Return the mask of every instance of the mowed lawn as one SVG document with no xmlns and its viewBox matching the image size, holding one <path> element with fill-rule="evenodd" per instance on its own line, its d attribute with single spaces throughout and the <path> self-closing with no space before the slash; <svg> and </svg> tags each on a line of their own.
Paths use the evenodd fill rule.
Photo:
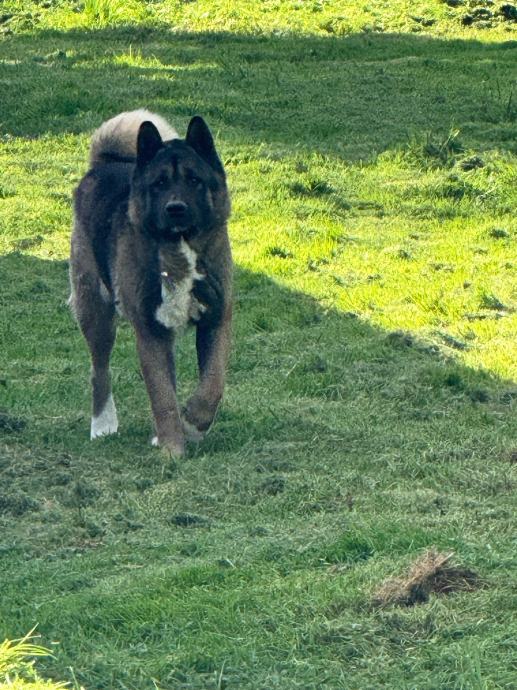
<svg viewBox="0 0 517 690">
<path fill-rule="evenodd" d="M 501 3 L 453 1 L 357 3 L 333 0 L 107 2 L 102 0 L 32 2 L 5 0 L 0 15 L 0 641 L 20 639 L 35 627 L 36 640 L 53 654 L 36 660 L 37 675 L 84 690 L 267 689 L 515 689 L 516 656 L 517 274 L 517 6 Z M 67 307 L 71 194 L 86 167 L 90 134 L 105 118 L 140 106 L 162 113 L 183 134 L 192 114 L 201 114 L 213 129 L 228 175 L 233 204 L 230 232 L 236 265 L 234 341 L 225 399 L 210 435 L 175 463 L 150 446 L 151 420 L 130 327 L 121 322 L 113 362 L 114 392 L 121 422 L 118 436 L 89 442 L 89 364 L 85 345 Z M 0 688 L 52 688 L 23 666 L 8 668 L 6 646 L 0 648 Z M 431 551 L 449 558 L 434 580 L 390 584 Z M 180 399 L 185 400 L 197 377 L 191 332 L 178 345 Z M 386 596 L 398 588 L 408 596 Z"/>
</svg>

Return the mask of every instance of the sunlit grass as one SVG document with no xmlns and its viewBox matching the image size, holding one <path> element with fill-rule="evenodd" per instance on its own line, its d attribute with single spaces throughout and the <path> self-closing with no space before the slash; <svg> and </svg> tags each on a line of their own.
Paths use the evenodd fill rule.
<svg viewBox="0 0 517 690">
<path fill-rule="evenodd" d="M 290 33 L 311 34 L 333 37 L 345 37 L 358 32 L 373 33 L 396 32 L 464 38 L 474 38 L 484 41 L 511 39 L 514 28 L 510 17 L 506 18 L 500 8 L 504 3 L 481 4 L 467 1 L 454 3 L 437 0 L 430 2 L 411 2 L 407 0 L 396 0 L 380 3 L 357 3 L 350 0 L 263 0 L 254 4 L 244 0 L 227 0 L 215 4 L 212 0 L 145 2 L 141 0 L 86 0 L 83 4 L 67 1 L 43 4 L 18 0 L 5 0 L 6 10 L 18 11 L 21 15 L 14 21 L 21 29 L 37 23 L 38 26 L 64 29 L 129 25 L 144 22 L 148 24 L 166 26 L 176 31 L 229 31 L 238 33 L 269 34 L 281 35 Z M 484 16 L 478 11 L 481 6 L 485 11 Z"/>
<path fill-rule="evenodd" d="M 39 677 L 34 667 L 34 661 L 39 657 L 50 656 L 50 651 L 42 646 L 34 644 L 32 635 L 30 633 L 20 640 L 4 640 L 0 645 L 0 687 L 12 690 L 58 690 L 71 686 L 67 684 L 50 682 Z"/>
</svg>

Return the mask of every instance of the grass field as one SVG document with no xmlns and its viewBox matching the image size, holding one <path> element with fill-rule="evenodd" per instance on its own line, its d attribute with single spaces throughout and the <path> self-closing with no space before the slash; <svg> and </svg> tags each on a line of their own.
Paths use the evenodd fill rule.
<svg viewBox="0 0 517 690">
<path fill-rule="evenodd" d="M 37 659 L 36 672 L 22 660 L 41 649 L 0 646 L 0 687 L 41 690 L 61 681 L 86 690 L 269 689 L 438 689 L 484 690 L 516 688 L 517 667 L 515 486 L 517 458 L 517 80 L 516 13 L 500 2 L 375 2 L 276 0 L 252 2 L 102 0 L 30 2 L 5 0 L 0 13 L 0 641 L 22 639 L 32 628 L 51 655 Z M 225 399 L 212 432 L 180 462 L 171 463 L 149 445 L 150 415 L 130 327 L 121 323 L 113 363 L 114 391 L 121 421 L 119 436 L 89 442 L 89 364 L 83 340 L 67 309 L 71 193 L 86 168 L 89 135 L 106 117 L 142 105 L 165 115 L 182 134 L 191 115 L 201 113 L 214 131 L 228 174 L 234 206 L 230 229 L 236 266 L 234 344 Z M 378 591 L 388 579 L 402 576 L 431 548 L 448 555 L 461 577 L 450 581 L 451 594 L 418 592 L 416 605 L 378 604 Z M 188 334 L 178 347 L 180 396 L 183 400 L 195 381 L 193 341 Z"/>
</svg>

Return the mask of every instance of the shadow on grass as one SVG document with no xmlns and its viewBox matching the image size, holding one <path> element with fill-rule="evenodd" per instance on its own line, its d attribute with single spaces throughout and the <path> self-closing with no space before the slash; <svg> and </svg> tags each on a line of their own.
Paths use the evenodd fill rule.
<svg viewBox="0 0 517 690">
<path fill-rule="evenodd" d="M 260 37 L 225 34 L 180 34 L 138 27 L 89 31 L 45 32 L 9 38 L 0 43 L 0 78 L 2 85 L 1 134 L 33 138 L 45 134 L 89 132 L 105 118 L 123 110 L 145 106 L 167 115 L 180 129 L 194 112 L 204 115 L 216 131 L 220 128 L 226 141 L 331 152 L 349 159 L 369 158 L 382 151 L 406 143 L 413 135 L 437 131 L 447 134 L 452 127 L 461 129 L 465 146 L 472 148 L 502 147 L 515 151 L 514 125 L 516 114 L 511 75 L 515 74 L 515 43 L 483 44 L 476 41 L 447 40 L 404 34 L 360 34 L 347 37 Z"/>
<path fill-rule="evenodd" d="M 324 309 L 310 296 L 283 288 L 266 276 L 239 269 L 236 276 L 235 337 L 226 401 L 214 429 L 196 451 L 203 453 L 234 453 L 281 438 L 296 443 L 318 439 L 314 447 L 346 450 L 354 438 L 375 453 L 386 453 L 391 442 L 403 449 L 405 434 L 414 439 L 421 437 L 420 450 L 452 443 L 454 448 L 484 439 L 490 448 L 503 450 L 512 433 L 517 397 L 516 383 L 499 379 L 485 371 L 470 369 L 454 358 L 454 349 L 420 341 L 408 332 L 387 332 L 372 326 L 354 314 Z M 0 434 L 6 440 L 74 451 L 115 454 L 130 443 L 146 452 L 150 423 L 147 401 L 134 352 L 133 334 L 128 324 L 122 321 L 114 357 L 115 395 L 130 417 L 113 445 L 90 444 L 87 438 L 89 417 L 88 362 L 87 350 L 67 308 L 67 262 L 43 261 L 18 252 L 0 257 L 0 277 L 2 284 L 2 386 L 5 418 Z M 187 334 L 180 344 L 179 373 L 181 395 L 192 386 L 196 375 L 192 338 Z M 496 318 L 489 313 L 479 318 Z"/>
</svg>

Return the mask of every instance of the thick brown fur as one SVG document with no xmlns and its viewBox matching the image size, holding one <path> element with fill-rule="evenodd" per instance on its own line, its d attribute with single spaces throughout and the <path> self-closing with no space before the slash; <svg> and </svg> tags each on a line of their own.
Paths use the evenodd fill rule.
<svg viewBox="0 0 517 690">
<path fill-rule="evenodd" d="M 91 353 L 93 406 L 91 438 L 117 431 L 118 421 L 111 391 L 109 361 L 115 338 L 117 311 L 130 321 L 135 331 L 138 354 L 153 413 L 156 434 L 154 442 L 175 455 L 183 455 L 186 437 L 200 439 L 211 425 L 222 396 L 229 349 L 232 308 L 232 262 L 227 227 L 230 206 L 224 170 L 208 127 L 200 117 L 192 117 L 185 139 L 178 138 L 174 130 L 159 116 L 142 110 L 122 114 L 104 123 L 94 135 L 90 157 L 91 167 L 76 190 L 70 266 L 72 307 Z M 175 338 L 188 323 L 195 324 L 199 380 L 197 387 L 181 412 L 176 398 L 173 347 Z"/>
</svg>

